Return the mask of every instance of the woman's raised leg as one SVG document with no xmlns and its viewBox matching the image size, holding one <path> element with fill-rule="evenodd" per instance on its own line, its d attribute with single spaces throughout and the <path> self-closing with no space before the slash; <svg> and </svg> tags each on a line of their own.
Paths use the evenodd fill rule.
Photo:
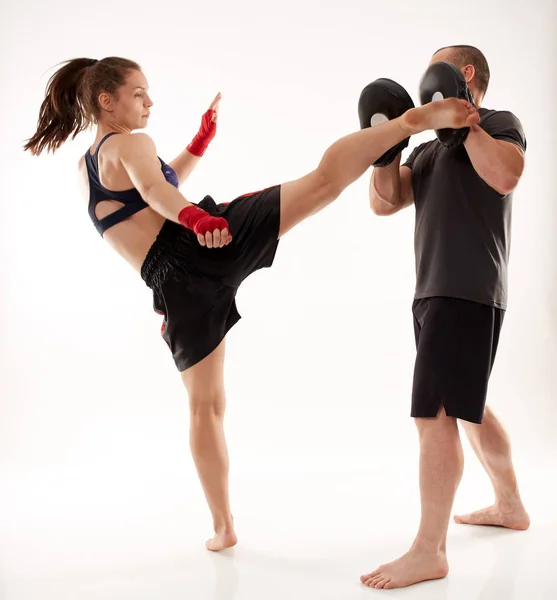
<svg viewBox="0 0 557 600">
<path fill-rule="evenodd" d="M 459 128 L 473 125 L 480 121 L 478 112 L 470 103 L 454 98 L 450 98 L 442 101 L 433 102 L 417 108 L 410 109 L 402 116 L 377 126 L 361 130 L 339 139 L 326 150 L 317 168 L 302 178 L 281 185 L 281 210 L 280 237 L 306 218 L 322 209 L 336 199 L 345 188 L 361 177 L 374 162 L 387 151 L 407 137 L 430 129 Z"/>
</svg>

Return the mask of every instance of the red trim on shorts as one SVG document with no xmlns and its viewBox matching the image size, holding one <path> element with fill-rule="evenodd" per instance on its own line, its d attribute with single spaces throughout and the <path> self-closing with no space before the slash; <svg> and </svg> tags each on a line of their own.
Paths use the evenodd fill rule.
<svg viewBox="0 0 557 600">
<path fill-rule="evenodd" d="M 166 328 L 166 322 L 163 318 L 163 321 L 161 325 L 161 329 L 160 331 L 162 337 L 164 333 Z M 158 314 L 163 315 L 164 317 L 164 313 L 159 311 L 154 311 Z M 165 341 L 170 350 L 171 348 L 170 343 Z"/>
<path fill-rule="evenodd" d="M 264 192 L 265 191 L 276 186 L 269 186 L 262 189 L 245 194 L 242 195 L 238 197 L 238 199 L 241 198 L 249 197 L 249 196 Z"/>
</svg>

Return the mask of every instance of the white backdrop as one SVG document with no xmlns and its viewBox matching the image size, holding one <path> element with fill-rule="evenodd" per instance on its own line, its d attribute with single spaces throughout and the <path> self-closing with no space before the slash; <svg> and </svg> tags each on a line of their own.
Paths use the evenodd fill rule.
<svg viewBox="0 0 557 600">
<path fill-rule="evenodd" d="M 161 156 L 169 162 L 190 140 L 216 91 L 223 93 L 217 138 L 182 191 L 194 203 L 208 193 L 220 201 L 307 173 L 332 141 L 358 128 L 357 101 L 361 89 L 376 77 L 390 77 L 405 86 L 417 102 L 418 82 L 436 48 L 455 43 L 475 44 L 485 52 L 493 73 L 485 107 L 511 110 L 521 119 L 528 139 L 527 167 L 514 201 L 509 304 L 488 399 L 511 433 L 525 498 L 535 505 L 537 494 L 555 474 L 557 357 L 557 216 L 552 145 L 557 127 L 554 104 L 556 88 L 555 2 L 539 0 L 525 7 L 516 0 L 472 1 L 463 6 L 438 1 L 386 3 L 346 0 L 341 3 L 284 0 L 274 6 L 254 0 L 152 3 L 99 1 L 93 4 L 25 0 L 3 4 L 0 12 L 2 201 L 0 205 L 1 290 L 0 381 L 0 510 L 4 569 L 16 553 L 40 547 L 39 534 L 20 543 L 15 531 L 36 531 L 57 519 L 93 528 L 133 514 L 134 498 L 150 498 L 154 507 L 196 505 L 207 534 L 210 522 L 189 454 L 187 397 L 160 333 L 160 317 L 152 313 L 150 292 L 133 270 L 102 241 L 90 222 L 77 186 L 75 165 L 94 138 L 86 132 L 55 155 L 35 158 L 22 153 L 23 140 L 32 135 L 51 66 L 68 58 L 119 55 L 136 60 L 144 67 L 155 103 L 149 129 Z M 411 305 L 414 283 L 413 208 L 388 219 L 374 217 L 367 204 L 368 173 L 327 209 L 282 239 L 274 266 L 251 277 L 240 289 L 238 307 L 244 318 L 228 335 L 226 371 L 228 402 L 226 425 L 232 461 L 232 493 L 237 515 L 255 514 L 269 498 L 279 498 L 295 511 L 293 489 L 303 489 L 303 506 L 335 496 L 333 521 L 350 508 L 335 479 L 365 474 L 358 491 L 381 505 L 403 504 L 417 511 L 417 442 L 409 410 L 414 351 Z M 462 482 L 478 505 L 488 501 L 489 488 L 471 459 L 466 472 L 478 475 L 473 485 Z M 324 490 L 306 483 L 319 476 L 331 486 Z M 409 151 L 432 133 L 413 138 Z"/>
</svg>

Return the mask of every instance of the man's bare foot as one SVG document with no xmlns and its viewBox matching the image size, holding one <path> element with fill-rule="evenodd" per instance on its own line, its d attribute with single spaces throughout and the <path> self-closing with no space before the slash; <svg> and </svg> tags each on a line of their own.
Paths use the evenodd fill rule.
<svg viewBox="0 0 557 600">
<path fill-rule="evenodd" d="M 237 537 L 233 528 L 229 528 L 227 529 L 223 529 L 215 533 L 215 536 L 206 542 L 206 548 L 211 551 L 216 552 L 235 546 L 237 543 Z"/>
<path fill-rule="evenodd" d="M 454 515 L 455 522 L 459 524 L 482 525 L 503 527 L 515 530 L 527 530 L 530 525 L 530 517 L 521 502 L 507 506 L 503 506 L 499 504 L 464 515 Z"/>
<path fill-rule="evenodd" d="M 480 121 L 480 117 L 476 108 L 470 103 L 465 100 L 453 98 L 448 98 L 443 100 L 431 102 L 423 106 L 408 110 L 401 118 L 401 127 L 410 135 L 420 133 L 426 130 L 435 130 L 448 128 L 457 129 L 477 125 Z"/>
<path fill-rule="evenodd" d="M 413 548 L 407 554 L 392 562 L 381 566 L 370 574 L 362 575 L 360 579 L 364 585 L 379 589 L 389 589 L 405 587 L 424 581 L 443 578 L 447 575 L 449 570 L 446 555 L 440 552 L 432 554 Z"/>
</svg>

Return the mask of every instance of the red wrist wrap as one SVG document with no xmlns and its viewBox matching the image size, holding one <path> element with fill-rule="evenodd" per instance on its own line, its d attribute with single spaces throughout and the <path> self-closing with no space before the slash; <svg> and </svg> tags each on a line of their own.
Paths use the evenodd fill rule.
<svg viewBox="0 0 557 600">
<path fill-rule="evenodd" d="M 199 131 L 188 146 L 187 149 L 190 153 L 200 157 L 204 154 L 208 146 L 215 136 L 217 127 L 216 121 L 213 121 L 214 110 L 208 110 L 202 117 L 201 125 Z"/>
<path fill-rule="evenodd" d="M 217 230 L 229 229 L 228 222 L 223 217 L 213 217 L 197 206 L 192 205 L 186 207 L 180 211 L 178 218 L 179 222 L 185 227 L 193 231 L 196 235 L 199 234 L 204 235 L 209 232 L 212 233 Z"/>
</svg>

